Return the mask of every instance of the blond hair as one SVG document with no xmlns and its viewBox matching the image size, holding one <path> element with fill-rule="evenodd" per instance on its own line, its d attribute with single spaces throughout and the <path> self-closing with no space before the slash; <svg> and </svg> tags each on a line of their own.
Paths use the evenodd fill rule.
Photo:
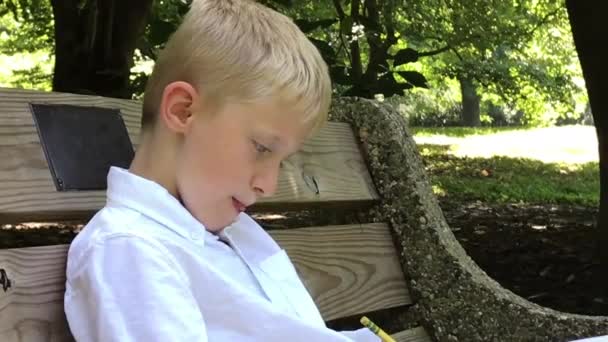
<svg viewBox="0 0 608 342">
<path fill-rule="evenodd" d="M 304 115 L 307 122 L 311 123 L 313 133 L 326 122 L 331 96 L 331 84 L 326 65 L 317 49 L 298 28 L 291 19 L 252 0 L 194 0 L 182 23 L 159 55 L 145 91 L 143 108 L 142 125 L 144 129 L 154 125 L 164 89 L 171 82 L 184 81 L 201 90 L 206 99 L 221 104 L 229 102 L 247 103 L 270 98 L 275 98 Z"/>
</svg>

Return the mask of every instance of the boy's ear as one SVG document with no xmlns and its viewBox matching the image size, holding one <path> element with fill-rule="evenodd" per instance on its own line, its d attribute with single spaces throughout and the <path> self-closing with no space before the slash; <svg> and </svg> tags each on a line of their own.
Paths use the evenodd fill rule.
<svg viewBox="0 0 608 342">
<path fill-rule="evenodd" d="M 167 85 L 164 89 L 160 106 L 159 111 L 160 120 L 172 131 L 176 133 L 182 133 L 187 131 L 189 125 L 192 121 L 194 117 L 196 106 L 199 100 L 199 95 L 195 88 L 189 83 L 181 81 L 176 81 Z"/>
</svg>

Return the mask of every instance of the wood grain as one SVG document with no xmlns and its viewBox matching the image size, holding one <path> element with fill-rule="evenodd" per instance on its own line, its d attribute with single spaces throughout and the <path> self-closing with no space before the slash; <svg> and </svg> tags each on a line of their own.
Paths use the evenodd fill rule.
<svg viewBox="0 0 608 342">
<path fill-rule="evenodd" d="M 381 224 L 359 225 L 315 227 L 270 232 L 272 236 L 287 250 L 306 286 L 310 291 L 324 318 L 328 320 L 411 303 L 387 225 Z M 5 269 L 12 282 L 12 288 L 5 293 L 0 289 L 0 341 L 66 341 L 70 339 L 63 310 L 63 295 L 65 288 L 65 268 L 67 245 L 0 250 L 0 268 Z"/>
<path fill-rule="evenodd" d="M 398 342 L 431 342 L 432 340 L 423 327 L 418 327 L 400 332 L 390 335 Z"/>
<path fill-rule="evenodd" d="M 10 289 L 5 294 L 0 288 L 0 341 L 11 342 L 66 341 L 73 341 L 66 320 L 63 307 L 63 296 L 65 289 L 65 267 L 68 246 L 63 244 L 58 246 L 38 247 L 18 249 L 0 250 L 0 268 L 5 270 L 12 284 Z"/>
<path fill-rule="evenodd" d="M 316 227 L 271 231 L 273 238 L 284 248 L 293 261 L 300 276 L 319 308 L 325 320 L 330 320 L 412 303 L 388 226 L 380 223 L 370 224 Z"/>
<path fill-rule="evenodd" d="M 141 104 L 137 101 L 60 93 L 52 93 L 0 88 L 0 184 L 0 223 L 34 220 L 87 218 L 105 204 L 105 191 L 80 191 L 60 192 L 56 191 L 30 110 L 30 103 L 47 104 L 67 104 L 81 106 L 93 106 L 120 110 L 135 150 L 139 141 L 139 127 Z M 286 162 L 279 176 L 278 192 L 274 196 L 260 201 L 256 209 L 281 208 L 300 205 L 341 203 L 366 205 L 378 198 L 350 126 L 344 123 L 331 122 L 320 133 L 306 142 L 300 151 Z"/>
</svg>

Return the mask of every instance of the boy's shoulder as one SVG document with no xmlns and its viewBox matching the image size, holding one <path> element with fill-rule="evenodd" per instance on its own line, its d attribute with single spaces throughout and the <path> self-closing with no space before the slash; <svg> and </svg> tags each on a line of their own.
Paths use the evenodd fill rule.
<svg viewBox="0 0 608 342">
<path fill-rule="evenodd" d="M 163 241 L 168 239 L 163 237 L 162 230 L 159 224 L 137 211 L 126 207 L 106 206 L 94 215 L 94 216 L 83 228 L 71 243 L 68 252 L 68 274 L 71 269 L 80 268 L 80 265 L 87 260 L 87 254 L 97 248 L 103 248 L 104 244 L 108 241 L 115 238 L 125 238 L 135 243 L 137 243 L 145 240 L 148 243 L 152 242 L 159 247 L 163 245 Z"/>
<path fill-rule="evenodd" d="M 106 206 L 96 213 L 93 217 L 82 229 L 71 243 L 69 251 L 68 258 L 76 258 L 83 253 L 93 245 L 103 243 L 103 241 L 117 234 L 129 234 L 133 227 L 139 225 L 142 220 L 142 214 L 136 211 L 118 207 L 110 207 Z"/>
</svg>

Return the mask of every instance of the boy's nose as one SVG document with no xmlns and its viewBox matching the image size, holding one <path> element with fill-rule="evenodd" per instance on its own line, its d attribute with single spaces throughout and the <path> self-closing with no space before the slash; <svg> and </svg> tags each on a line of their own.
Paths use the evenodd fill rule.
<svg viewBox="0 0 608 342">
<path fill-rule="evenodd" d="M 259 171 L 254 177 L 252 186 L 255 192 L 258 197 L 265 197 L 272 196 L 276 192 L 277 188 L 279 169 L 278 167 L 269 167 Z"/>
</svg>

